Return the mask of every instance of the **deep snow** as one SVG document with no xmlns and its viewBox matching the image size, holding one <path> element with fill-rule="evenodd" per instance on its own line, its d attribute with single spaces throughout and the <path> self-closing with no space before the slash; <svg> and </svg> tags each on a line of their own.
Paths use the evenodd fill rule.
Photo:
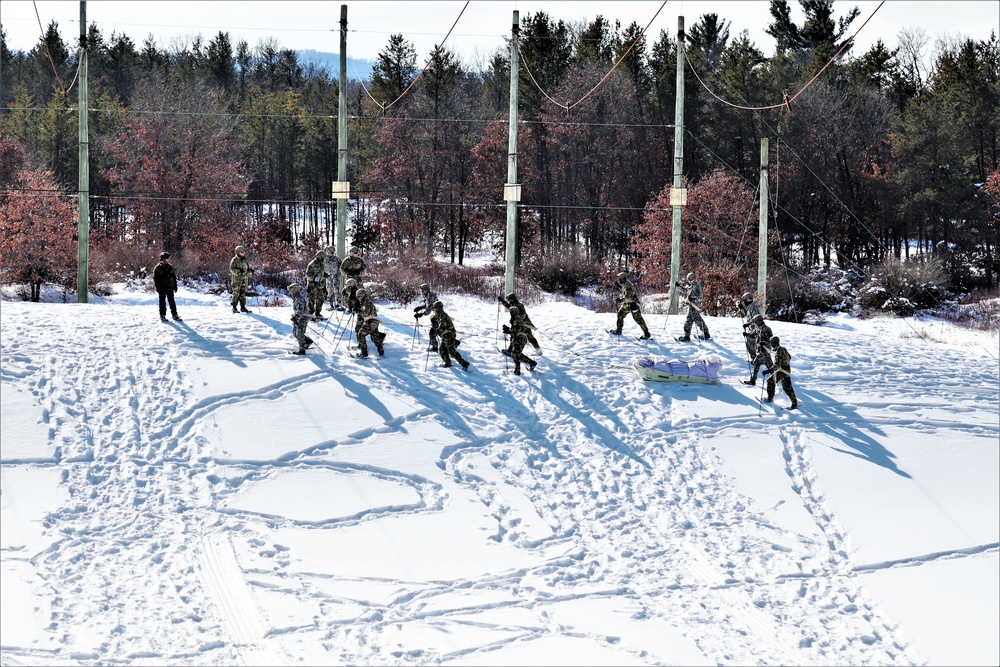
<svg viewBox="0 0 1000 667">
<path fill-rule="evenodd" d="M 543 348 L 537 372 L 515 377 L 497 347 L 497 304 L 443 294 L 473 368 L 439 368 L 426 348 L 426 319 L 415 342 L 412 310 L 379 304 L 388 332 L 386 357 L 359 361 L 348 357 L 336 318 L 313 332 L 322 350 L 295 358 L 287 307 L 258 308 L 250 315 L 231 315 L 225 298 L 181 290 L 181 323 L 159 323 L 153 294 L 131 291 L 91 304 L 0 302 L 0 523 L 2 664 L 867 664 L 999 664 L 1000 655 L 1000 391 L 997 332 L 973 332 L 935 321 L 833 317 L 822 327 L 771 323 L 790 351 L 801 410 L 792 412 L 779 387 L 775 405 L 760 405 L 761 390 L 738 383 L 748 375 L 739 319 L 707 318 L 714 339 L 688 344 L 673 341 L 683 318 L 648 315 L 653 342 L 608 336 L 614 318 L 554 300 L 528 306 Z M 723 362 L 719 385 L 644 382 L 630 363 L 639 354 L 687 360 L 716 354 Z"/>
</svg>

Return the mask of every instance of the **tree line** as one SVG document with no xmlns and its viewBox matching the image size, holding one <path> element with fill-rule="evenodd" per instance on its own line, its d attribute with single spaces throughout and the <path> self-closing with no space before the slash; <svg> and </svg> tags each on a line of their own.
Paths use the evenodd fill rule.
<svg viewBox="0 0 1000 667">
<path fill-rule="evenodd" d="M 1000 44 L 995 33 L 985 42 L 901 31 L 895 50 L 878 41 L 866 53 L 854 53 L 857 7 L 836 18 L 833 0 L 800 0 L 805 20 L 795 24 L 787 0 L 771 0 L 768 32 L 777 44 L 770 58 L 720 14 L 705 14 L 689 25 L 685 37 L 684 177 L 689 193 L 684 215 L 683 261 L 734 283 L 755 285 L 760 138 L 769 138 L 770 258 L 803 274 L 818 266 L 870 271 L 889 259 L 932 258 L 944 268 L 953 289 L 995 288 L 1000 278 Z M 88 27 L 91 235 L 94 257 L 102 271 L 137 272 L 162 248 L 181 255 L 190 271 L 216 271 L 238 241 L 275 266 L 334 242 L 335 210 L 330 184 L 337 179 L 338 80 L 324 68 L 301 64 L 295 52 L 269 38 L 253 47 L 221 31 L 205 43 L 200 36 L 168 48 Z M 605 18 L 566 23 L 540 12 L 521 16 L 519 31 L 518 179 L 522 185 L 517 245 L 519 266 L 529 271 L 571 258 L 609 274 L 625 267 L 638 270 L 647 288 L 665 287 L 669 272 L 677 37 L 663 29 L 656 36 Z M 461 265 L 471 249 L 502 245 L 507 216 L 502 194 L 507 171 L 510 54 L 505 48 L 473 66 L 441 44 L 424 62 L 403 34 L 393 34 L 378 56 L 369 80 L 348 83 L 351 244 L 385 255 L 442 255 Z M 53 21 L 31 51 L 10 51 L 0 30 L 0 221 L 4 279 L 74 280 L 76 270 L 45 259 L 73 257 L 78 150 L 75 77 L 80 55 L 76 40 L 66 41 Z M 70 217 L 52 219 L 60 205 Z"/>
</svg>

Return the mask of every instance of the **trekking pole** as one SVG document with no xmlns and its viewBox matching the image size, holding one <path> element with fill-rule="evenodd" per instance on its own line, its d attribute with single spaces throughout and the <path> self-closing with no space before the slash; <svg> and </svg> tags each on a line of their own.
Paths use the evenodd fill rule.
<svg viewBox="0 0 1000 667">
<path fill-rule="evenodd" d="M 342 327 L 338 335 L 337 341 L 334 348 L 335 353 L 340 343 L 344 336 L 344 332 L 349 330 L 351 321 L 353 320 L 354 315 L 352 312 L 348 320 L 347 327 Z M 348 347 L 350 345 L 348 342 Z"/>
<path fill-rule="evenodd" d="M 760 417 L 762 413 L 762 409 L 764 390 L 765 386 L 764 388 L 765 383 L 763 382 L 762 381 L 761 390 L 761 394 L 759 398 L 759 407 L 758 416 Z"/>
<path fill-rule="evenodd" d="M 429 358 L 431 351 L 431 346 L 429 345 L 426 352 L 425 361 L 424 371 L 426 372 L 429 362 Z"/>
<path fill-rule="evenodd" d="M 411 351 L 414 349 L 417 338 L 417 334 L 419 325 L 419 318 L 415 318 L 414 330 L 413 331 L 411 343 Z"/>
</svg>

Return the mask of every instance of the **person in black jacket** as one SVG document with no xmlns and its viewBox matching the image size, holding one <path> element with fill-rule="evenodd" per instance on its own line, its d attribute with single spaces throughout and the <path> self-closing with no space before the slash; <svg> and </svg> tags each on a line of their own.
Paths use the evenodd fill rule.
<svg viewBox="0 0 1000 667">
<path fill-rule="evenodd" d="M 162 252 L 159 257 L 161 261 L 154 267 L 153 274 L 154 285 L 159 297 L 159 312 L 161 321 L 166 321 L 166 309 L 168 301 L 173 319 L 180 322 L 182 318 L 178 315 L 174 295 L 177 290 L 177 282 L 175 270 L 170 263 L 170 253 Z"/>
</svg>

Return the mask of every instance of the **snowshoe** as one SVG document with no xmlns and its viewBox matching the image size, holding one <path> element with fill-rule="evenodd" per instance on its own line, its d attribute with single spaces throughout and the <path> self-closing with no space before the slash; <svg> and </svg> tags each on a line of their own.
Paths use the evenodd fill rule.
<svg viewBox="0 0 1000 667">
<path fill-rule="evenodd" d="M 680 342 L 690 342 L 691 339 L 690 336 L 685 335 L 685 336 L 676 337 L 676 340 Z"/>
<path fill-rule="evenodd" d="M 756 386 L 756 381 L 754 380 L 741 380 L 743 379 L 739 380 L 745 385 L 752 386 Z"/>
<path fill-rule="evenodd" d="M 615 335 L 621 335 L 621 330 L 619 329 L 610 329 L 605 331 L 610 334 Z"/>
</svg>

